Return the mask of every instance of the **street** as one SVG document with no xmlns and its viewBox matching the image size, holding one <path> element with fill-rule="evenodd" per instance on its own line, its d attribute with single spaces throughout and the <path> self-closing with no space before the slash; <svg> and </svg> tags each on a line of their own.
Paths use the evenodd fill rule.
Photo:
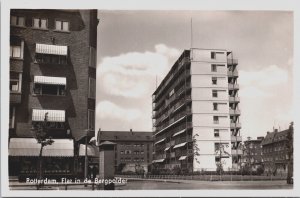
<svg viewBox="0 0 300 198">
<path fill-rule="evenodd" d="M 258 190 L 273 189 L 293 189 L 293 185 L 288 185 L 285 180 L 267 181 L 208 181 L 186 180 L 147 180 L 133 179 L 129 179 L 127 183 L 123 185 L 116 185 L 116 190 L 202 190 L 200 189 L 207 190 L 218 190 L 218 189 L 222 190 L 226 189 L 230 190 L 239 189 L 247 189 L 249 190 L 254 189 Z M 36 186 L 32 185 L 25 185 L 21 183 L 14 182 L 10 182 L 10 190 L 36 190 Z M 68 185 L 67 190 L 92 190 L 91 184 L 86 187 L 83 185 Z M 66 190 L 64 186 L 47 186 L 40 190 Z"/>
</svg>

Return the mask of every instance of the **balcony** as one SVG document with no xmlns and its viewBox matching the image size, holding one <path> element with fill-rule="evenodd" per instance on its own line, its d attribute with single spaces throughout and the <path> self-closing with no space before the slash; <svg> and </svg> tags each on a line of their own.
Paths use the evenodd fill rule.
<svg viewBox="0 0 300 198">
<path fill-rule="evenodd" d="M 21 93 L 17 92 L 11 92 L 10 95 L 10 103 L 13 104 L 20 104 L 21 102 Z"/>
<path fill-rule="evenodd" d="M 238 77 L 238 71 L 236 70 L 232 71 L 228 71 L 227 73 L 229 77 Z"/>
<path fill-rule="evenodd" d="M 230 65 L 238 65 L 238 59 L 236 59 L 228 58 L 227 60 L 227 64 Z"/>
<path fill-rule="evenodd" d="M 240 115 L 241 113 L 239 109 L 235 109 L 234 111 L 234 109 L 230 109 L 229 111 L 230 115 Z"/>
<path fill-rule="evenodd" d="M 230 128 L 241 128 L 241 123 L 236 123 L 232 122 L 234 123 L 230 123 Z"/>
<path fill-rule="evenodd" d="M 240 149 L 232 149 L 231 151 L 231 155 L 242 155 L 243 153 L 244 152 Z"/>
<path fill-rule="evenodd" d="M 229 96 L 229 102 L 240 102 L 240 98 L 236 96 Z"/>
<path fill-rule="evenodd" d="M 239 85 L 237 84 L 229 83 L 228 86 L 229 90 L 238 90 L 239 89 Z"/>
<path fill-rule="evenodd" d="M 231 138 L 231 142 L 241 142 L 242 140 L 242 136 L 233 136 L 232 134 Z"/>
</svg>

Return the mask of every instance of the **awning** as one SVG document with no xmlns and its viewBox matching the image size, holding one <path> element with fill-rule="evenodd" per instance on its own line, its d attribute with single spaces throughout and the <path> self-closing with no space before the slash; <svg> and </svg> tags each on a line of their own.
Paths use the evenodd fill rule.
<svg viewBox="0 0 300 198">
<path fill-rule="evenodd" d="M 39 44 L 37 42 L 36 47 L 36 53 L 44 54 L 48 54 L 57 55 L 67 56 L 68 51 L 68 47 L 66 46 L 55 45 Z"/>
<path fill-rule="evenodd" d="M 181 156 L 179 159 L 179 161 L 184 160 L 188 157 L 186 156 Z"/>
<path fill-rule="evenodd" d="M 65 122 L 65 110 L 55 110 L 37 109 L 33 109 L 32 114 L 32 121 L 44 121 L 45 118 L 45 114 L 48 113 L 48 122 Z"/>
<path fill-rule="evenodd" d="M 160 159 L 156 160 L 153 160 L 152 163 L 159 163 L 164 162 L 165 159 Z"/>
<path fill-rule="evenodd" d="M 166 147 L 164 151 L 166 151 L 170 149 L 170 147 L 167 147 L 167 149 Z"/>
<path fill-rule="evenodd" d="M 185 132 L 185 129 L 182 130 L 177 132 L 172 136 L 174 137 Z"/>
<path fill-rule="evenodd" d="M 160 140 L 155 143 L 154 145 L 158 144 L 164 141 L 165 141 L 166 138 L 164 138 Z"/>
<path fill-rule="evenodd" d="M 66 85 L 66 78 L 64 77 L 59 77 L 43 76 L 34 76 L 34 83 L 46 84 L 55 85 Z"/>
<path fill-rule="evenodd" d="M 87 156 L 95 157 L 99 157 L 99 152 L 97 147 L 96 146 L 88 145 L 87 146 Z M 86 148 L 84 144 L 80 144 L 79 149 L 79 156 L 85 156 L 85 152 Z"/>
<path fill-rule="evenodd" d="M 9 144 L 9 156 L 39 156 L 41 145 L 36 142 L 38 141 L 34 138 L 11 138 Z M 74 155 L 73 140 L 71 139 L 51 139 L 54 141 L 52 145 L 48 145 L 43 148 L 42 156 L 49 157 L 73 157 Z"/>
<path fill-rule="evenodd" d="M 173 147 L 174 149 L 177 148 L 184 146 L 188 143 L 187 142 L 183 142 L 185 143 L 178 144 Z"/>
</svg>

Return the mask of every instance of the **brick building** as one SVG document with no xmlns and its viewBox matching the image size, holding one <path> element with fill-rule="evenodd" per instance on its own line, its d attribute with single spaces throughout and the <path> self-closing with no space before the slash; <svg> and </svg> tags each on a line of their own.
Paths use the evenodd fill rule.
<svg viewBox="0 0 300 198">
<path fill-rule="evenodd" d="M 289 142 L 287 138 L 288 137 L 289 129 L 281 131 L 279 131 L 276 129 L 272 132 L 267 132 L 266 136 L 262 142 L 263 162 L 265 173 L 270 174 L 287 174 L 288 156 L 288 146 Z"/>
<path fill-rule="evenodd" d="M 251 168 L 253 170 L 251 171 L 255 171 L 262 165 L 263 159 L 262 161 L 263 156 L 262 149 L 262 144 L 261 144 L 264 138 L 265 137 L 257 137 L 257 139 L 249 139 L 245 141 L 244 140 L 244 145 L 242 159 L 242 164 L 244 167 L 247 166 Z"/>
<path fill-rule="evenodd" d="M 43 122 L 46 114 L 48 115 L 47 134 L 53 138 L 55 144 L 44 147 L 45 169 L 45 174 L 56 174 L 75 175 L 80 168 L 77 162 L 79 150 L 79 144 L 84 142 L 86 136 L 94 136 L 95 118 L 96 68 L 97 27 L 98 23 L 97 10 L 32 10 L 18 9 L 11 10 L 10 27 L 10 101 L 9 146 L 9 163 L 10 175 L 29 174 L 35 174 L 39 146 L 34 138 L 32 128 Z"/>
<path fill-rule="evenodd" d="M 239 121 L 240 113 L 239 104 L 240 100 L 238 96 L 239 91 L 237 66 L 238 62 L 230 51 L 217 49 L 205 49 L 193 48 L 189 50 L 185 50 L 172 67 L 169 72 L 155 91 L 152 96 L 153 102 L 153 120 L 154 142 L 154 161 L 159 169 L 172 169 L 176 167 L 190 172 L 206 170 L 207 171 L 215 171 L 220 162 L 225 170 L 238 170 L 242 153 L 238 146 L 242 140 L 240 133 L 241 124 Z"/>
<path fill-rule="evenodd" d="M 128 131 L 102 131 L 98 133 L 97 142 L 99 143 L 105 141 L 110 141 L 116 143 L 115 150 L 115 168 L 116 172 L 122 172 L 131 171 L 135 172 L 137 166 L 143 167 L 144 171 L 148 172 L 148 166 L 152 163 L 153 141 L 152 132 Z"/>
</svg>

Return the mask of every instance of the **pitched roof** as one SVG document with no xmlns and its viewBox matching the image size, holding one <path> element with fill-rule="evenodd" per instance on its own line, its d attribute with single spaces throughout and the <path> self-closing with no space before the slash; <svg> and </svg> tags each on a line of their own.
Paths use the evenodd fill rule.
<svg viewBox="0 0 300 198">
<path fill-rule="evenodd" d="M 286 136 L 287 136 L 289 130 L 288 129 L 283 131 L 277 132 L 271 132 L 267 133 L 267 134 L 263 141 L 262 140 L 262 145 L 272 144 L 272 143 L 281 141 L 286 140 Z"/>
</svg>

